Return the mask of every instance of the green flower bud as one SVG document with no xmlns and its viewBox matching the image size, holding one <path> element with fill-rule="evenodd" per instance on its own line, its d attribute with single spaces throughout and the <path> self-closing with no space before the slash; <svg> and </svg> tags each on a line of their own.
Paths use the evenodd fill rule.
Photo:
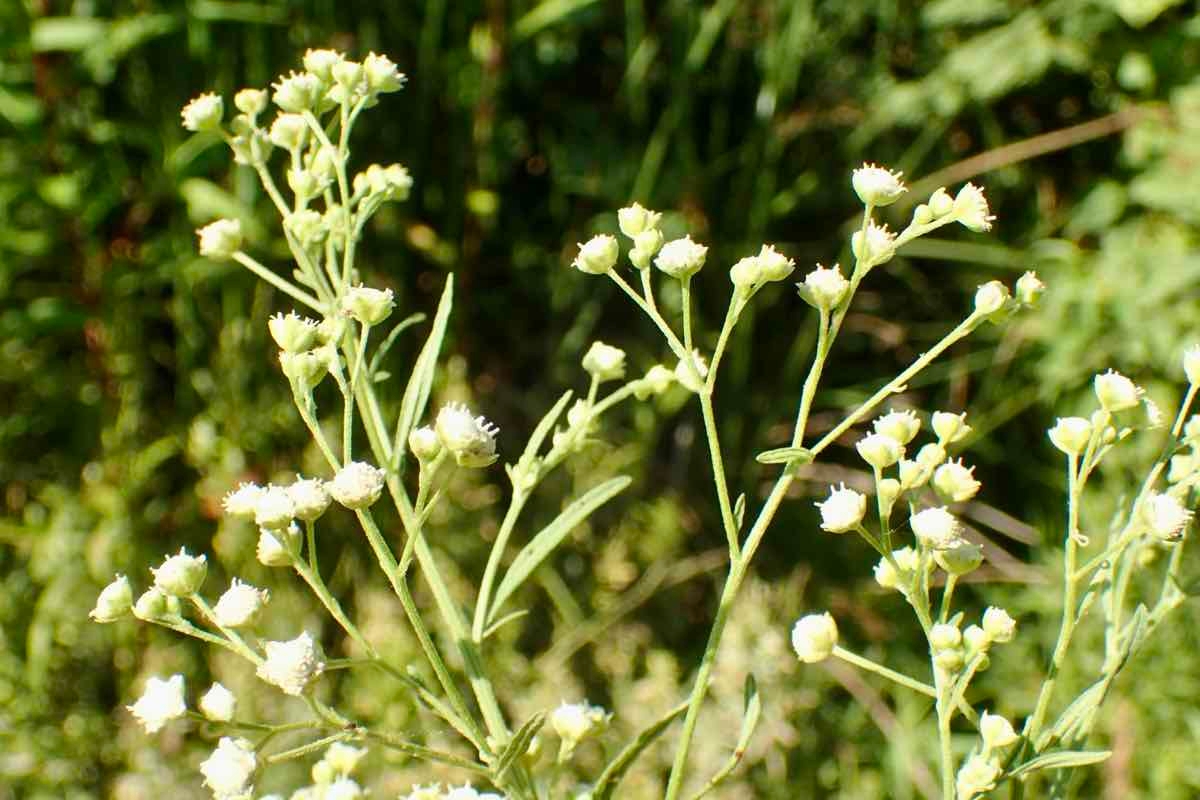
<svg viewBox="0 0 1200 800">
<path fill-rule="evenodd" d="M 297 150 L 303 147 L 307 139 L 309 132 L 306 121 L 301 114 L 279 113 L 271 125 L 268 137 L 272 144 L 286 150 Z"/>
<path fill-rule="evenodd" d="M 231 219 L 220 219 L 209 224 L 196 231 L 199 241 L 199 253 L 203 256 L 220 260 L 229 259 L 242 247 L 242 231 L 240 221 Z"/>
<path fill-rule="evenodd" d="M 442 450 L 441 442 L 434 429 L 428 426 L 424 426 L 412 430 L 409 435 L 408 444 L 415 457 L 422 463 L 427 463 L 433 460 Z"/>
<path fill-rule="evenodd" d="M 583 358 L 582 367 L 587 372 L 599 383 L 621 379 L 625 373 L 625 351 L 597 340 L 591 346 Z"/>
<path fill-rule="evenodd" d="M 579 253 L 573 261 L 572 266 L 584 273 L 599 275 L 608 273 L 615 265 L 619 256 L 619 246 L 615 237 L 606 234 L 602 234 L 593 237 L 585 243 L 579 245 L 580 249 Z"/>
<path fill-rule="evenodd" d="M 654 261 L 655 266 L 669 276 L 681 280 L 686 280 L 694 275 L 704 266 L 708 248 L 693 241 L 688 235 L 683 238 L 674 240 L 663 245 Z"/>
<path fill-rule="evenodd" d="M 166 595 L 177 597 L 186 597 L 195 593 L 203 582 L 207 571 L 206 559 L 205 555 L 191 556 L 182 548 L 178 554 L 167 558 L 160 567 L 150 569 L 155 579 L 154 586 Z"/>
<path fill-rule="evenodd" d="M 1033 271 L 1026 271 L 1017 281 L 1015 285 L 1016 295 L 1018 302 L 1027 307 L 1037 306 L 1046 289 L 1045 285 Z"/>
<path fill-rule="evenodd" d="M 954 201 L 944 188 L 938 188 L 931 196 L 928 203 L 928 207 L 934 218 L 941 218 L 952 212 L 954 208 Z"/>
<path fill-rule="evenodd" d="M 385 320 L 390 314 L 395 304 L 392 289 L 381 290 L 362 286 L 358 286 L 349 290 L 342 299 L 341 306 L 343 311 L 363 325 L 375 325 Z"/>
<path fill-rule="evenodd" d="M 631 205 L 618 211 L 618 221 L 619 227 L 623 234 L 632 239 L 646 231 L 658 228 L 661 218 L 661 214 L 646 209 L 636 202 Z"/>
<path fill-rule="evenodd" d="M 661 250 L 664 240 L 662 232 L 656 228 L 649 228 L 636 235 L 634 239 L 634 246 L 629 255 L 630 260 L 637 269 L 648 269 L 651 265 L 656 254 Z"/>
<path fill-rule="evenodd" d="M 133 601 L 130 584 L 125 576 L 117 574 L 114 580 L 103 589 L 98 596 L 95 607 L 89 614 L 90 618 L 99 623 L 111 623 L 130 615 L 132 611 Z"/>
<path fill-rule="evenodd" d="M 270 94 L 265 90 L 247 88 L 239 91 L 234 98 L 234 105 L 243 113 L 253 118 L 265 110 Z"/>
<path fill-rule="evenodd" d="M 934 551 L 934 559 L 937 564 L 950 575 L 960 576 L 973 571 L 981 565 L 983 558 L 982 549 L 977 545 L 963 540 L 953 547 L 943 550 Z"/>
<path fill-rule="evenodd" d="M 152 587 L 142 594 L 135 603 L 132 610 L 135 617 L 144 621 L 153 621 L 168 615 L 167 597 L 160 589 Z"/>
<path fill-rule="evenodd" d="M 369 89 L 373 93 L 387 93 L 396 91 L 402 88 L 406 80 L 406 76 L 398 70 L 396 65 L 386 56 L 372 52 L 363 60 L 363 67 Z"/>
<path fill-rule="evenodd" d="M 224 111 L 223 101 L 221 97 L 212 93 L 206 93 L 199 96 L 190 101 L 181 111 L 182 125 L 186 130 L 194 132 L 220 130 Z"/>
<path fill-rule="evenodd" d="M 1011 298 L 1008 289 L 1000 281 L 991 281 L 978 288 L 974 298 L 974 305 L 975 313 L 984 317 L 993 315 L 1002 310 Z"/>
<path fill-rule="evenodd" d="M 1077 456 L 1088 446 L 1092 433 L 1092 425 L 1088 420 L 1080 417 L 1058 418 L 1054 427 L 1049 430 L 1048 435 L 1055 447 L 1069 455 Z"/>
<path fill-rule="evenodd" d="M 296 353 L 310 349 L 316 341 L 317 322 L 300 316 L 293 311 L 286 315 L 278 313 L 270 318 L 268 324 L 270 334 L 280 348 L 287 352 Z"/>
</svg>

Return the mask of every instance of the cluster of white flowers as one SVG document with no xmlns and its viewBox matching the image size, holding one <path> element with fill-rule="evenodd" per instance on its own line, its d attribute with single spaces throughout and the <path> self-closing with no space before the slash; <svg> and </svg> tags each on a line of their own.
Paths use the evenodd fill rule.
<svg viewBox="0 0 1200 800">
<path fill-rule="evenodd" d="M 440 410 L 432 427 L 419 429 L 410 438 L 410 445 L 420 460 L 428 460 L 443 448 L 453 457 L 459 466 L 470 468 L 485 467 L 495 462 L 498 457 L 496 450 L 496 438 L 500 429 L 482 416 L 473 416 L 467 406 L 459 403 L 449 403 Z"/>
<path fill-rule="evenodd" d="M 254 483 L 243 483 L 224 497 L 223 507 L 230 515 L 254 520 L 255 524 L 266 531 L 276 533 L 287 530 L 296 519 L 312 522 L 323 515 L 333 500 L 350 509 L 365 509 L 379 499 L 385 485 L 385 475 L 383 471 L 367 463 L 358 461 L 346 464 L 329 480 L 299 477 L 289 486 L 268 485 L 264 487 Z"/>
<path fill-rule="evenodd" d="M 320 647 L 307 630 L 291 641 L 268 641 L 264 643 L 266 658 L 257 669 L 257 674 L 261 679 L 278 687 L 287 694 L 295 696 L 302 694 L 310 681 L 321 674 L 324 669 Z"/>
<path fill-rule="evenodd" d="M 414 786 L 408 794 L 400 796 L 399 800 L 507 800 L 506 796 L 495 793 L 478 791 L 469 784 L 458 786 L 448 786 L 443 788 L 441 784 L 432 784 L 423 786 Z"/>
</svg>

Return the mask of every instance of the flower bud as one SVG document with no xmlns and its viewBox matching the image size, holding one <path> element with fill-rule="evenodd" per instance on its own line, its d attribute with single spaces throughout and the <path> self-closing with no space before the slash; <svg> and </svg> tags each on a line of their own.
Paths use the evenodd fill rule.
<svg viewBox="0 0 1200 800">
<path fill-rule="evenodd" d="M 952 212 L 954 208 L 954 199 L 946 192 L 945 188 L 938 188 L 931 196 L 928 203 L 928 206 L 934 218 L 941 218 Z"/>
<path fill-rule="evenodd" d="M 183 126 L 186 130 L 194 132 L 205 131 L 220 131 L 224 110 L 223 101 L 221 97 L 213 93 L 206 93 L 195 98 L 185 105 L 181 112 Z"/>
<path fill-rule="evenodd" d="M 402 88 L 406 80 L 406 76 L 398 70 L 397 66 L 386 56 L 372 52 L 363 60 L 363 67 L 369 90 L 373 93 L 387 93 L 394 92 Z"/>
<path fill-rule="evenodd" d="M 989 750 L 1007 747 L 1017 742 L 1019 738 L 1012 725 L 1005 717 L 984 711 L 980 718 L 979 727 L 985 749 Z"/>
<path fill-rule="evenodd" d="M 1080 417 L 1058 418 L 1054 427 L 1048 431 L 1049 437 L 1057 449 L 1071 456 L 1077 456 L 1084 451 L 1090 440 L 1092 433 L 1092 425 L 1088 420 Z"/>
<path fill-rule="evenodd" d="M 971 800 L 977 796 L 992 791 L 995 787 L 996 781 L 1002 773 L 1000 766 L 993 760 L 986 759 L 981 755 L 972 755 L 965 761 L 957 774 L 955 787 L 958 800 Z"/>
<path fill-rule="evenodd" d="M 238 220 L 228 219 L 221 219 L 201 228 L 196 231 L 199 241 L 199 252 L 201 256 L 217 259 L 230 259 L 241 247 L 243 239 L 241 225 Z"/>
<path fill-rule="evenodd" d="M 932 480 L 933 487 L 944 501 L 955 503 L 964 502 L 973 498 L 978 492 L 981 486 L 980 482 L 973 477 L 973 467 L 967 468 L 961 460 L 944 463 L 934 472 Z"/>
<path fill-rule="evenodd" d="M 832 533 L 845 533 L 855 530 L 864 518 L 866 509 L 866 496 L 854 490 L 846 488 L 844 483 L 838 488 L 830 487 L 830 495 L 825 501 L 815 504 L 819 510 L 822 519 L 821 526 L 823 530 Z"/>
<path fill-rule="evenodd" d="M 970 625 L 963 631 L 963 638 L 968 654 L 972 656 L 987 650 L 991 643 L 991 639 L 983 628 L 977 625 Z"/>
<path fill-rule="evenodd" d="M 368 508 L 376 502 L 382 493 L 385 483 L 384 471 L 364 462 L 352 462 L 342 467 L 326 485 L 327 491 L 339 503 L 349 509 L 358 510 Z"/>
<path fill-rule="evenodd" d="M 466 405 L 450 403 L 440 410 L 435 420 L 434 428 L 442 444 L 454 457 L 459 466 L 471 468 L 479 468 L 488 466 L 496 460 L 496 439 L 499 429 L 482 416 L 472 416 Z"/>
<path fill-rule="evenodd" d="M 341 304 L 342 310 L 363 325 L 375 325 L 385 320 L 391 313 L 394 303 L 394 296 L 391 289 L 382 290 L 361 286 L 352 288 L 343 296 Z"/>
<path fill-rule="evenodd" d="M 293 523 L 285 528 L 273 530 L 261 528 L 256 547 L 256 559 L 265 566 L 280 567 L 291 566 L 294 556 L 299 552 L 300 534 L 299 527 Z"/>
<path fill-rule="evenodd" d="M 269 592 L 242 582 L 234 577 L 229 589 L 221 595 L 213 609 L 216 622 L 225 628 L 237 628 L 252 625 L 258 617 L 263 607 L 269 600 Z"/>
<path fill-rule="evenodd" d="M 333 182 L 336 177 L 338 156 L 332 148 L 322 145 L 308 160 L 308 167 L 307 172 L 315 178 L 318 188 L 323 188 Z M 313 191 L 307 194 L 314 194 Z"/>
<path fill-rule="evenodd" d="M 316 336 L 317 322 L 300 316 L 294 311 L 286 315 L 278 313 L 270 318 L 268 324 L 270 334 L 280 348 L 284 351 L 294 353 L 307 350 L 316 342 Z"/>
<path fill-rule="evenodd" d="M 334 742 L 327 749 L 321 761 L 330 765 L 336 774 L 346 776 L 353 773 L 368 751 L 364 748 L 357 748 L 343 742 Z"/>
<path fill-rule="evenodd" d="M 991 229 L 991 224 L 995 217 L 991 215 L 987 201 L 981 189 L 968 182 L 960 190 L 953 200 L 953 212 L 957 221 L 965 227 L 975 232 L 985 232 Z"/>
<path fill-rule="evenodd" d="M 990 316 L 1002 310 L 1010 299 L 1009 290 L 1000 281 L 991 281 L 978 288 L 974 298 L 974 310 L 977 315 L 983 317 Z"/>
<path fill-rule="evenodd" d="M 312 171 L 307 169 L 289 170 L 286 174 L 287 182 L 294 195 L 300 198 L 308 198 L 316 196 L 330 181 L 328 177 L 320 178 Z"/>
<path fill-rule="evenodd" d="M 793 648 L 803 663 L 817 663 L 824 660 L 830 656 L 839 639 L 838 629 L 832 616 L 828 612 L 821 614 L 811 614 L 803 617 L 796 622 L 792 630 L 791 637 Z"/>
<path fill-rule="evenodd" d="M 1015 634 L 1016 625 L 1015 621 L 1004 609 L 996 607 L 989 607 L 985 610 L 982 620 L 982 627 L 992 641 L 1003 643 L 1011 641 Z"/>
<path fill-rule="evenodd" d="M 730 280 L 737 287 L 749 289 L 763 283 L 761 266 L 759 260 L 756 256 L 749 256 L 741 259 L 730 268 Z"/>
<path fill-rule="evenodd" d="M 570 704 L 564 702 L 551 713 L 548 721 L 564 745 L 562 759 L 569 758 L 570 754 L 581 741 L 596 736 L 607 728 L 611 718 L 603 709 L 586 703 Z"/>
<path fill-rule="evenodd" d="M 912 441 L 920 430 L 921 424 L 919 419 L 912 410 L 893 411 L 875 420 L 873 426 L 876 433 L 892 439 L 900 445 L 905 445 Z"/>
<path fill-rule="evenodd" d="M 1163 541 L 1174 542 L 1181 538 L 1184 530 L 1192 518 L 1193 513 L 1185 508 L 1175 496 L 1169 494 L 1151 493 L 1144 502 L 1141 508 L 1141 518 L 1149 532 Z"/>
<path fill-rule="evenodd" d="M 657 364 L 652 366 L 634 388 L 635 397 L 639 400 L 645 400 L 654 395 L 662 395 L 675 381 L 675 373 L 663 365 Z"/>
<path fill-rule="evenodd" d="M 295 639 L 288 641 L 269 641 L 265 643 L 266 658 L 257 668 L 256 673 L 261 679 L 278 687 L 287 694 L 295 696 L 302 694 L 308 683 L 325 669 L 318 643 L 305 631 Z"/>
<path fill-rule="evenodd" d="M 1200 345 L 1193 345 L 1184 352 L 1183 359 L 1183 366 L 1186 378 L 1190 385 L 1195 385 L 1200 384 Z"/>
<path fill-rule="evenodd" d="M 228 722 L 233 719 L 236 707 L 236 696 L 220 683 L 214 682 L 211 686 L 199 700 L 199 709 L 204 716 L 211 721 L 218 722 Z"/>
<path fill-rule="evenodd" d="M 901 459 L 904 454 L 904 447 L 893 438 L 877 433 L 871 433 L 864 437 L 856 444 L 856 448 L 861 457 L 871 466 L 881 470 L 891 466 Z"/>
<path fill-rule="evenodd" d="M 264 489 L 253 482 L 243 482 L 234 490 L 225 495 L 223 499 L 223 507 L 225 512 L 233 516 L 249 518 L 254 516 L 256 507 Z"/>
<path fill-rule="evenodd" d="M 298 114 L 307 111 L 315 110 L 321 95 L 321 88 L 319 79 L 314 74 L 293 72 L 286 76 L 281 76 L 280 81 L 271 85 L 274 90 L 273 99 L 276 105 L 284 111 Z"/>
<path fill-rule="evenodd" d="M 938 443 L 943 447 L 961 441 L 969 435 L 972 429 L 966 422 L 966 413 L 954 414 L 949 412 L 937 411 L 932 416 L 931 426 L 938 439 Z"/>
<path fill-rule="evenodd" d="M 98 597 L 94 609 L 89 613 L 90 618 L 99 623 L 111 623 L 130 615 L 132 611 L 133 601 L 131 588 L 127 578 L 117 573 L 114 580 L 101 591 Z"/>
<path fill-rule="evenodd" d="M 801 296 L 815 307 L 827 311 L 838 308 L 845 298 L 849 289 L 849 282 L 841 273 L 839 265 L 835 265 L 831 268 L 825 268 L 818 263 L 816 269 L 807 274 L 801 289 Z"/>
<path fill-rule="evenodd" d="M 1096 375 L 1094 379 L 1094 391 L 1102 407 L 1107 411 L 1112 413 L 1137 407 L 1141 402 L 1143 390 L 1127 377 L 1110 369 L 1105 373 Z"/>
<path fill-rule="evenodd" d="M 957 626 L 945 623 L 932 625 L 929 634 L 929 643 L 934 652 L 954 649 L 959 647 L 962 642 L 962 634 Z"/>
<path fill-rule="evenodd" d="M 268 136 L 269 140 L 276 146 L 286 150 L 298 150 L 304 146 L 309 132 L 307 124 L 303 116 L 298 114 L 280 113 L 276 117 L 270 128 Z"/>
<path fill-rule="evenodd" d="M 265 90 L 247 88 L 241 90 L 235 94 L 234 103 L 237 109 L 252 118 L 263 112 L 269 99 L 269 93 Z"/>
<path fill-rule="evenodd" d="M 936 550 L 947 550 L 958 546 L 961 541 L 959 521 L 943 507 L 925 509 L 911 516 L 910 525 L 919 542 L 926 547 Z"/>
<path fill-rule="evenodd" d="M 591 346 L 583 358 L 582 367 L 587 372 L 599 383 L 620 379 L 625 375 L 625 351 L 597 340 Z"/>
<path fill-rule="evenodd" d="M 703 268 L 706 258 L 708 248 L 693 241 L 689 235 L 683 238 L 673 240 L 663 245 L 654 261 L 656 267 L 669 276 L 681 280 L 689 279 Z"/>
<path fill-rule="evenodd" d="M 300 353 L 292 353 L 284 351 L 280 353 L 280 362 L 283 373 L 292 382 L 296 384 L 304 391 L 309 391 L 321 382 L 328 373 L 328 360 L 319 349 Z"/>
<path fill-rule="evenodd" d="M 855 192 L 866 207 L 885 207 L 895 202 L 905 193 L 906 188 L 900 180 L 902 172 L 893 172 L 881 167 L 867 163 L 852 172 L 852 184 Z"/>
<path fill-rule="evenodd" d="M 948 549 L 934 551 L 934 560 L 947 574 L 958 576 L 964 575 L 973 571 L 981 565 L 983 558 L 982 548 L 975 544 L 962 540 L 958 544 Z"/>
<path fill-rule="evenodd" d="M 617 211 L 619 228 L 624 235 L 632 239 L 646 231 L 658 228 L 661 218 L 661 214 L 646 209 L 636 202 L 630 206 Z"/>
<path fill-rule="evenodd" d="M 167 597 L 160 589 L 152 587 L 143 593 L 134 604 L 132 611 L 135 617 L 144 621 L 153 621 L 168 615 Z"/>
<path fill-rule="evenodd" d="M 442 448 L 441 441 L 432 427 L 424 426 L 412 430 L 409 435 L 408 442 L 410 449 L 419 462 L 424 463 L 430 462 L 440 453 Z"/>
<path fill-rule="evenodd" d="M 901 459 L 898 467 L 899 481 L 902 489 L 909 490 L 922 487 L 928 482 L 933 472 L 932 468 L 916 460 Z"/>
<path fill-rule="evenodd" d="M 641 232 L 634 237 L 634 247 L 629 253 L 630 260 L 637 269 L 648 269 L 656 255 L 662 247 L 664 242 L 664 236 L 658 228 L 651 228 Z"/>
<path fill-rule="evenodd" d="M 853 235 L 851 241 L 851 250 L 859 264 L 867 268 L 890 261 L 895 254 L 895 235 L 888 230 L 886 225 L 882 226 L 876 225 L 874 221 L 870 221 L 864 235 L 863 231 L 856 231 Z"/>
<path fill-rule="evenodd" d="M 920 563 L 919 554 L 912 547 L 906 547 L 892 551 L 892 559 L 881 558 L 874 568 L 874 576 L 876 581 L 883 589 L 900 589 L 910 583 L 912 577 L 919 567 Z"/>
<path fill-rule="evenodd" d="M 933 221 L 934 215 L 928 204 L 918 204 L 915 208 L 913 213 L 912 222 L 913 226 L 923 226 L 928 224 Z"/>
<path fill-rule="evenodd" d="M 286 528 L 292 521 L 295 516 L 295 509 L 293 501 L 286 490 L 282 487 L 271 485 L 264 489 L 259 498 L 255 508 L 255 521 L 258 526 L 271 530 Z"/>
<path fill-rule="evenodd" d="M 935 666 L 941 670 L 952 673 L 956 672 L 962 668 L 965 662 L 964 654 L 961 648 L 954 648 L 935 652 L 933 659 Z"/>
<path fill-rule="evenodd" d="M 167 558 L 160 567 L 150 569 L 155 578 L 154 586 L 166 595 L 178 597 L 186 597 L 195 593 L 203 582 L 207 571 L 206 559 L 205 555 L 195 556 L 188 555 L 182 547 L 179 554 Z"/>
<path fill-rule="evenodd" d="M 602 234 L 593 237 L 585 243 L 579 245 L 580 249 L 579 253 L 573 261 L 572 266 L 584 273 L 599 275 L 608 273 L 615 265 L 619 256 L 619 246 L 615 237 L 607 234 Z"/>
<path fill-rule="evenodd" d="M 1015 293 L 1017 301 L 1022 305 L 1028 307 L 1037 306 L 1046 289 L 1045 285 L 1033 271 L 1026 271 L 1017 281 L 1015 285 Z"/>
</svg>

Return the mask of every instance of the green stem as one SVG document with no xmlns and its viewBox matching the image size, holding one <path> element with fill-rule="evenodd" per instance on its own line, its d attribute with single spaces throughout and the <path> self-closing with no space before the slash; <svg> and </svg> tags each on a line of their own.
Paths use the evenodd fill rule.
<svg viewBox="0 0 1200 800">
<path fill-rule="evenodd" d="M 188 598 L 208 621 L 215 627 L 219 629 L 237 652 L 257 666 L 262 664 L 263 660 L 244 640 L 237 632 L 220 624 L 217 620 L 215 614 L 204 598 L 197 593 L 193 593 Z"/>
<path fill-rule="evenodd" d="M 886 667 L 871 660 L 856 654 L 839 646 L 835 646 L 833 652 L 834 656 L 864 670 L 872 672 L 905 687 L 931 698 L 936 698 L 937 690 L 932 686 Z"/>
<path fill-rule="evenodd" d="M 247 254 L 241 251 L 237 251 L 232 256 L 233 260 L 245 267 L 262 279 L 286 294 L 320 314 L 324 314 L 324 306 L 318 299 L 300 289 L 270 270 Z"/>
<path fill-rule="evenodd" d="M 497 536 L 492 546 L 482 579 L 476 603 L 472 628 L 472 638 L 477 644 L 482 642 L 489 615 L 489 608 L 492 588 L 497 576 L 502 558 L 518 518 L 528 499 L 526 492 L 520 487 L 514 487 L 512 499 L 500 526 Z"/>
</svg>

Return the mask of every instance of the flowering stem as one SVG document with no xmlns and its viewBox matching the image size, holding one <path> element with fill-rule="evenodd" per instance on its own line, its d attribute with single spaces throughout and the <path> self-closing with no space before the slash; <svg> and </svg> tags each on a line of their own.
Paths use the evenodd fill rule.
<svg viewBox="0 0 1200 800">
<path fill-rule="evenodd" d="M 944 623 L 947 621 L 951 605 L 951 600 L 958 581 L 958 575 L 951 573 L 947 575 L 945 586 L 943 590 L 939 615 L 939 622 Z"/>
<path fill-rule="evenodd" d="M 320 314 L 324 314 L 324 306 L 318 299 L 300 289 L 275 273 L 247 254 L 241 251 L 237 251 L 232 255 L 233 260 L 245 267 L 262 279 L 299 302 L 307 306 Z"/>
<path fill-rule="evenodd" d="M 330 744 L 352 738 L 353 734 L 343 731 L 294 748 L 267 756 L 265 760 L 268 764 L 272 764 L 294 759 L 324 748 Z"/>
<path fill-rule="evenodd" d="M 346 614 L 338 601 L 330 592 L 316 568 L 307 564 L 302 558 L 295 558 L 292 565 L 299 576 L 306 582 L 321 602 L 343 629 L 367 654 L 370 659 L 378 659 L 378 655 L 375 649 Z M 309 529 L 310 535 L 309 550 L 313 553 L 311 533 L 312 529 L 310 524 Z"/>
<path fill-rule="evenodd" d="M 687 276 L 680 281 L 681 287 L 681 299 L 683 319 L 684 343 L 684 350 L 690 354 L 693 350 L 693 331 L 691 307 L 691 293 L 690 289 L 691 281 L 691 276 Z"/>
<path fill-rule="evenodd" d="M 636 292 L 614 269 L 607 273 L 612 280 L 636 303 L 658 328 L 677 357 L 681 360 L 687 361 L 691 351 L 685 348 L 676 335 L 658 311 L 656 306 L 650 303 Z M 644 278 L 648 287 L 648 278 Z"/>
<path fill-rule="evenodd" d="M 935 688 L 923 682 L 893 670 L 878 663 L 835 645 L 832 655 L 862 669 L 875 673 L 896 683 L 931 698 L 936 698 L 937 692 Z"/>
<path fill-rule="evenodd" d="M 938 725 L 941 777 L 943 800 L 955 800 L 955 766 L 952 747 L 951 723 L 953 708 L 950 704 L 951 686 L 947 676 L 935 666 L 936 679 L 938 684 L 938 692 L 935 706 L 938 719 Z"/>
<path fill-rule="evenodd" d="M 1064 582 L 1061 625 L 1046 679 L 1042 685 L 1032 714 L 1025 723 L 1023 734 L 1036 753 L 1039 748 L 1037 742 L 1066 652 L 1077 621 L 1076 597 L 1078 584 L 1075 577 L 1077 553 L 1076 533 L 1078 529 L 1080 498 L 1079 461 L 1078 455 L 1068 455 L 1068 518 L 1064 557 Z"/>
<path fill-rule="evenodd" d="M 250 647 L 246 643 L 237 632 L 219 623 L 212 609 L 199 593 L 192 593 L 188 598 L 211 624 L 218 628 L 233 646 L 234 650 L 257 666 L 263 664 L 263 659 Z"/>
</svg>

